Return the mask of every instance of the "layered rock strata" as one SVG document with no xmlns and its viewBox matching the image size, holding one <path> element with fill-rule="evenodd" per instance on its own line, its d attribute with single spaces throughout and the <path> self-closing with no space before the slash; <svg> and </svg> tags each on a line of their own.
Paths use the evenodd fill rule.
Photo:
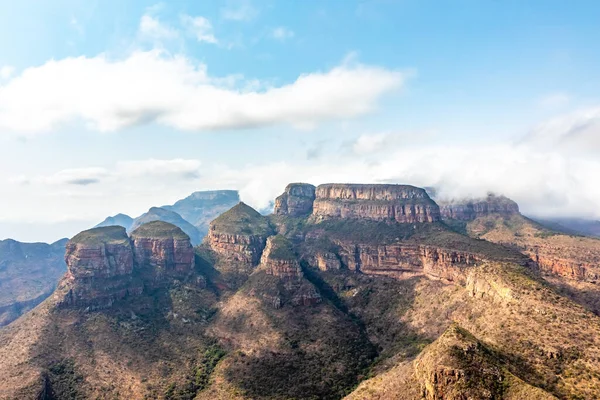
<svg viewBox="0 0 600 400">
<path fill-rule="evenodd" d="M 261 288 L 258 284 L 253 294 L 260 296 L 276 308 L 280 307 L 287 302 L 294 306 L 306 305 L 305 306 L 318 304 L 323 300 L 312 283 L 305 278 L 297 257 L 293 250 L 291 243 L 283 236 L 278 235 L 268 238 L 265 249 L 262 255 L 260 265 L 255 274 L 254 278 L 257 282 L 261 280 L 260 276 L 263 274 L 273 278 L 264 280 L 265 286 Z"/>
<path fill-rule="evenodd" d="M 315 186 L 304 183 L 290 183 L 285 189 L 283 194 L 275 199 L 274 214 L 279 215 L 287 215 L 293 217 L 309 215 L 312 211 L 315 198 Z"/>
<path fill-rule="evenodd" d="M 133 252 L 130 240 L 126 233 L 125 228 L 117 226 L 95 228 L 82 232 L 70 240 L 66 246 L 65 261 L 67 265 L 67 273 L 58 287 L 66 290 L 62 305 L 83 306 L 95 309 L 110 307 L 114 302 L 127 296 L 140 294 L 144 288 L 140 281 L 133 280 Z"/>
<path fill-rule="evenodd" d="M 413 223 L 434 222 L 440 220 L 440 210 L 436 203 L 429 197 L 424 189 L 406 185 L 381 185 L 375 184 L 371 185 L 349 184 L 326 184 L 318 186 L 316 190 L 312 216 L 317 221 L 335 218 L 343 218 L 382 221 L 395 221 L 401 223 Z"/>
<path fill-rule="evenodd" d="M 82 232 L 69 241 L 66 246 L 65 261 L 67 265 L 67 272 L 60 283 L 58 293 L 62 293 L 61 305 L 87 308 L 92 310 L 111 307 L 113 303 L 126 297 L 140 295 L 145 288 L 167 283 L 171 278 L 183 279 L 193 270 L 195 255 L 188 236 L 175 226 L 161 221 L 157 221 L 140 226 L 129 239 L 124 228 L 119 226 L 101 227 Z"/>
<path fill-rule="evenodd" d="M 183 279 L 193 271 L 195 254 L 189 238 L 181 229 L 171 224 L 160 221 L 155 221 L 147 224 L 143 225 L 132 233 L 131 237 L 133 244 L 135 262 L 141 269 L 151 271 L 154 277 L 156 282 L 163 280 L 165 277 Z"/>
<path fill-rule="evenodd" d="M 454 201 L 440 202 L 440 210 L 443 219 L 451 219 L 467 221 L 471 221 L 479 217 L 490 215 L 509 216 L 519 214 L 519 208 L 517 203 L 504 196 L 497 196 L 493 194 L 488 194 L 487 198 L 479 199 L 469 199 Z"/>
<path fill-rule="evenodd" d="M 225 265 L 248 270 L 259 264 L 268 237 L 274 233 L 270 226 L 268 220 L 255 210 L 243 203 L 240 203 L 211 222 L 208 235 L 206 240 L 211 249 L 219 256 L 221 266 Z"/>
</svg>

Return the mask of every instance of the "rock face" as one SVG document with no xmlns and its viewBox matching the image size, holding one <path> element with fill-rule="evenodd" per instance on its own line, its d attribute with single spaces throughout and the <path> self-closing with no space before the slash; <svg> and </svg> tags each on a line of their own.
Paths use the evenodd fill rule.
<svg viewBox="0 0 600 400">
<path fill-rule="evenodd" d="M 313 208 L 313 218 L 317 221 L 335 218 L 357 219 L 381 221 L 394 221 L 402 223 L 411 223 L 434 222 L 440 220 L 440 210 L 436 203 L 429 197 L 424 189 L 406 185 L 389 185 L 331 184 L 317 186 Z"/>
<path fill-rule="evenodd" d="M 267 219 L 255 210 L 241 202 L 210 223 L 209 233 L 206 240 L 211 249 L 219 255 L 223 265 L 229 264 L 233 267 L 248 270 L 258 265 L 268 237 L 274 233 Z"/>
<path fill-rule="evenodd" d="M 59 293 L 63 294 L 60 304 L 64 306 L 70 306 L 86 308 L 93 310 L 111 307 L 114 302 L 130 296 L 140 296 L 145 287 L 152 288 L 169 282 L 169 278 L 183 279 L 193 270 L 195 255 L 188 236 L 176 226 L 160 221 L 155 221 L 143 225 L 134 231 L 130 240 L 124 228 L 119 226 L 101 227 L 82 232 L 70 240 L 66 246 L 65 261 L 67 265 L 67 272 L 59 285 Z"/>
<path fill-rule="evenodd" d="M 320 303 L 322 298 L 312 283 L 305 279 L 304 274 L 291 244 L 286 238 L 280 235 L 269 237 L 262 255 L 260 265 L 251 278 L 251 283 L 254 288 L 253 293 L 264 299 L 277 309 L 287 302 L 296 307 L 302 305 L 306 306 Z M 262 273 L 271 278 L 261 278 Z"/>
<path fill-rule="evenodd" d="M 131 237 L 133 244 L 135 264 L 142 270 L 150 270 L 155 278 L 155 282 L 163 281 L 165 277 L 176 278 L 180 279 L 184 278 L 193 271 L 194 265 L 195 254 L 189 238 L 181 229 L 171 224 L 160 221 L 155 221 L 144 225 L 132 232 Z"/>
<path fill-rule="evenodd" d="M 443 219 L 451 219 L 467 221 L 471 221 L 479 217 L 485 216 L 493 214 L 503 216 L 507 216 L 519 214 L 519 208 L 517 203 L 503 196 L 497 196 L 490 193 L 485 199 L 469 199 L 454 201 L 440 202 L 440 206 L 441 214 Z"/>
<path fill-rule="evenodd" d="M 143 289 L 142 283 L 133 280 L 133 252 L 131 244 L 124 227 L 112 226 L 91 229 L 80 233 L 70 240 L 66 246 L 65 261 L 67 265 L 67 273 L 59 286 L 65 288 L 67 291 L 62 302 L 64 305 L 83 306 L 95 309 L 110 307 L 114 302 L 130 295 L 140 294 Z"/>
<path fill-rule="evenodd" d="M 287 215 L 293 217 L 309 215 L 313 209 L 313 203 L 315 199 L 315 186 L 304 183 L 291 183 L 285 188 L 285 192 L 275 199 L 274 215 Z"/>
<path fill-rule="evenodd" d="M 401 243 L 386 245 L 359 244 L 338 242 L 340 248 L 339 255 L 342 265 L 351 270 L 370 275 L 382 275 L 402 279 L 424 275 L 432 279 L 439 279 L 447 282 L 464 283 L 466 276 L 462 270 L 463 267 L 479 265 L 485 261 L 484 257 L 477 254 L 422 245 Z"/>
</svg>

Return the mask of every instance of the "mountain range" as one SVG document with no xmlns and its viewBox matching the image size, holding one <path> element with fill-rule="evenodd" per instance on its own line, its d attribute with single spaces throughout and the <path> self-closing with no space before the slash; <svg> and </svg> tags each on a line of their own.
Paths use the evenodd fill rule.
<svg viewBox="0 0 600 400">
<path fill-rule="evenodd" d="M 0 330 L 0 399 L 45 399 L 343 399 L 591 399 L 600 398 L 600 325 L 598 291 L 600 240 L 553 231 L 521 215 L 517 204 L 501 195 L 466 201 L 434 202 L 424 189 L 406 185 L 310 184 L 296 183 L 288 185 L 267 217 L 241 202 L 212 220 L 205 240 L 195 248 L 185 231 L 165 221 L 146 222 L 129 232 L 118 226 L 94 228 L 76 235 L 65 245 L 67 270 L 53 294 L 33 310 Z"/>
</svg>

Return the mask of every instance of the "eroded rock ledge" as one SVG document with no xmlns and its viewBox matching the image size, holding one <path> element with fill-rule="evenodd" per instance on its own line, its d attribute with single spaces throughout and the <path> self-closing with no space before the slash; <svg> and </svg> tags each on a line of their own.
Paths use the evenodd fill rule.
<svg viewBox="0 0 600 400">
<path fill-rule="evenodd" d="M 387 220 L 402 223 L 418 223 L 439 221 L 441 217 L 438 205 L 429 197 L 424 189 L 406 185 L 390 185 L 334 184 L 319 185 L 316 190 L 312 216 L 317 221 L 334 218 L 344 218 L 382 221 Z"/>
<path fill-rule="evenodd" d="M 82 232 L 70 240 L 66 246 L 65 260 L 67 265 L 67 272 L 59 284 L 57 293 L 62 297 L 59 301 L 60 305 L 82 307 L 90 309 L 99 309 L 111 307 L 113 303 L 126 297 L 140 295 L 144 290 L 165 282 L 169 278 L 182 278 L 194 268 L 194 253 L 189 237 L 174 225 L 158 221 L 143 225 L 129 238 L 124 228 L 119 226 L 101 227 Z"/>
<path fill-rule="evenodd" d="M 279 215 L 286 215 L 294 217 L 301 216 L 306 216 L 312 213 L 316 187 L 314 185 L 303 183 L 290 183 L 285 189 L 284 193 L 275 199 L 274 214 Z"/>
<path fill-rule="evenodd" d="M 511 215 L 519 214 L 519 208 L 517 203 L 510 199 L 502 195 L 498 196 L 491 193 L 486 198 L 474 199 L 468 199 L 445 201 L 439 201 L 441 214 L 443 219 L 452 219 L 464 221 L 471 221 L 479 217 L 490 215 L 510 216 Z"/>
</svg>

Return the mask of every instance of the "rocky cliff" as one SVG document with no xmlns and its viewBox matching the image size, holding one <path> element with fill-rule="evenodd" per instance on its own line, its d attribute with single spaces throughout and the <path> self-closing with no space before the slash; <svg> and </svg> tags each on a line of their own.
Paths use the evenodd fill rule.
<svg viewBox="0 0 600 400">
<path fill-rule="evenodd" d="M 471 221 L 479 217 L 490 215 L 494 215 L 509 216 L 519 214 L 519 208 L 517 203 L 506 197 L 501 195 L 500 196 L 490 193 L 486 198 L 478 199 L 469 199 L 445 201 L 438 201 L 443 219 L 452 219 L 464 221 Z"/>
<path fill-rule="evenodd" d="M 273 230 L 268 220 L 255 210 L 241 202 L 211 222 L 206 241 L 212 250 L 219 255 L 222 267 L 249 271 L 259 263 L 259 262 L 268 237 L 273 234 Z"/>
<path fill-rule="evenodd" d="M 252 294 L 262 298 L 277 309 L 287 303 L 294 306 L 305 305 L 315 305 L 322 301 L 321 297 L 314 285 L 305 278 L 292 244 L 288 239 L 280 235 L 268 237 L 261 259 L 260 264 L 256 271 L 250 278 L 248 285 Z"/>
<path fill-rule="evenodd" d="M 127 236 L 125 229 L 119 226 L 101 227 L 82 232 L 70 240 L 66 246 L 65 261 L 67 265 L 67 272 L 59 285 L 59 292 L 63 293 L 62 305 L 96 309 L 109 308 L 115 302 L 129 296 L 139 296 L 145 288 L 152 288 L 169 282 L 171 278 L 184 279 L 194 268 L 194 251 L 188 236 L 176 226 L 160 221 L 154 221 L 141 226 L 133 232 L 131 238 Z"/>
<path fill-rule="evenodd" d="M 189 238 L 181 229 L 171 224 L 160 221 L 154 221 L 141 226 L 131 233 L 131 237 L 133 244 L 134 256 L 135 262 L 139 269 L 145 271 L 150 271 L 156 282 L 163 281 L 165 277 L 182 279 L 191 273 L 194 267 L 194 262 L 195 254 Z"/>
<path fill-rule="evenodd" d="M 312 216 L 317 221 L 334 218 L 371 220 L 380 221 L 395 221 L 401 223 L 411 223 L 434 222 L 440 220 L 440 210 L 436 203 L 431 200 L 424 189 L 406 185 L 380 185 L 376 184 L 370 185 L 346 184 L 326 184 L 318 186 L 316 190 Z"/>
<path fill-rule="evenodd" d="M 71 239 L 66 246 L 65 261 L 67 265 L 67 272 L 58 287 L 66 293 L 62 302 L 64 305 L 88 307 L 92 309 L 97 309 L 109 307 L 116 301 L 130 295 L 139 295 L 142 291 L 144 286 L 140 282 L 133 279 L 133 252 L 130 240 L 126 233 L 125 228 L 117 226 L 95 228 L 82 232 Z"/>
<path fill-rule="evenodd" d="M 284 193 L 275 199 L 274 215 L 287 215 L 293 217 L 309 215 L 312 211 L 315 198 L 315 186 L 304 183 L 290 183 L 285 189 Z"/>
</svg>

